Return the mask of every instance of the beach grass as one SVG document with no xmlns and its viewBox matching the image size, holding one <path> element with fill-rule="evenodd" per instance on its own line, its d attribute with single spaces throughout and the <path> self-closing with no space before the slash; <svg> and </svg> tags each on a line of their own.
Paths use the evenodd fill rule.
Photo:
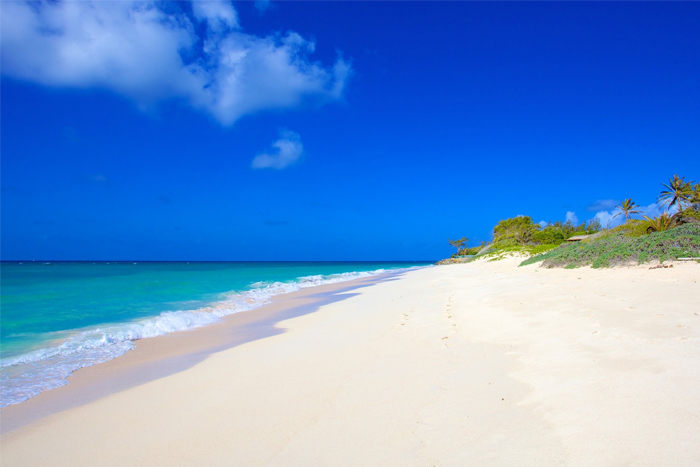
<svg viewBox="0 0 700 467">
<path fill-rule="evenodd" d="M 531 257 L 546 253 L 558 247 L 560 245 L 550 244 L 546 244 L 542 245 L 515 245 L 494 249 L 483 255 L 482 257 L 488 261 L 497 261 L 511 257 L 526 255 Z"/>
<path fill-rule="evenodd" d="M 523 266 L 540 262 L 546 267 L 575 268 L 585 266 L 596 268 L 611 267 L 628 264 L 641 264 L 656 260 L 660 262 L 677 259 L 683 257 L 700 257 L 700 224 L 686 224 L 667 231 L 653 232 L 647 235 L 638 236 L 635 230 L 630 231 L 623 229 L 611 231 L 597 238 L 582 242 L 561 246 L 533 256 L 523 261 L 520 265 Z"/>
</svg>

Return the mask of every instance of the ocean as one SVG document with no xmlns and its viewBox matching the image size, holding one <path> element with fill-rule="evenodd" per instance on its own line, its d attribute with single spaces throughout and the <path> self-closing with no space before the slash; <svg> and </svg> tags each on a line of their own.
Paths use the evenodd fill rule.
<svg viewBox="0 0 700 467">
<path fill-rule="evenodd" d="M 18 403 L 49 389 L 64 385 L 68 376 L 78 369 L 119 357 L 134 347 L 133 341 L 212 324 L 227 315 L 253 309 L 267 303 L 272 296 L 314 286 L 373 276 L 386 271 L 425 266 L 431 263 L 405 262 L 2 262 L 0 268 L 0 407 Z"/>
</svg>

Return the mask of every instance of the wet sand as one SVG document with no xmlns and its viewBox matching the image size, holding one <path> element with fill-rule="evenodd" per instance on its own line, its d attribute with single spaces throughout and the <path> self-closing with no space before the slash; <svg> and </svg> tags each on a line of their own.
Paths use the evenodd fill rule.
<svg viewBox="0 0 700 467">
<path fill-rule="evenodd" d="M 351 290 L 399 277 L 400 272 L 388 272 L 377 276 L 310 288 L 272 297 L 270 303 L 255 309 L 226 316 L 218 323 L 209 326 L 136 341 L 136 348 L 113 360 L 79 370 L 67 378 L 67 385 L 42 393 L 24 402 L 3 408 L 0 414 L 0 433 L 8 432 L 52 414 L 80 406 L 126 389 L 185 370 L 204 360 L 209 355 L 254 340 L 275 335 L 285 331 L 276 326 L 278 322 L 318 310 L 320 306 L 352 296 Z"/>
</svg>

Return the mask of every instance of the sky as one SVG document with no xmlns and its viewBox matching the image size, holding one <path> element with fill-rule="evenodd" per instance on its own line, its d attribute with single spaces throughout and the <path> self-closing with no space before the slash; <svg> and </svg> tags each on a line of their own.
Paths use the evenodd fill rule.
<svg viewBox="0 0 700 467">
<path fill-rule="evenodd" d="M 604 226 L 617 224 L 614 206 L 630 196 L 651 216 L 663 211 L 656 201 L 663 184 L 675 173 L 700 181 L 700 2 L 203 2 L 59 1 L 47 2 L 2 1 L 0 103 L 1 256 L 3 260 L 435 260 L 454 253 L 446 239 L 467 236 L 471 245 L 490 240 L 493 225 L 501 219 L 524 214 L 538 221 L 599 219 Z"/>
</svg>

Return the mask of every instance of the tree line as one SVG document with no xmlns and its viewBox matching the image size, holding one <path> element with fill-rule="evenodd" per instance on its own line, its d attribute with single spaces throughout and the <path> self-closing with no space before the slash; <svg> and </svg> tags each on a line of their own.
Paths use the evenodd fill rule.
<svg viewBox="0 0 700 467">
<path fill-rule="evenodd" d="M 631 197 L 624 200 L 615 208 L 620 211 L 612 217 L 624 216 L 626 222 L 612 230 L 618 230 L 633 236 L 637 236 L 654 232 L 668 230 L 684 223 L 695 222 L 700 223 L 700 182 L 688 181 L 679 175 L 675 175 L 662 185 L 663 189 L 658 197 L 658 202 L 665 207 L 665 212 L 655 217 L 641 216 L 641 218 L 634 218 L 643 212 Z M 534 222 L 530 216 L 517 216 L 499 221 L 493 228 L 492 248 L 502 248 L 515 246 L 558 245 L 576 235 L 592 235 L 604 230 L 596 218 L 576 225 L 571 221 L 557 221 L 540 224 Z M 457 249 L 456 256 L 477 254 L 486 245 L 485 241 L 479 246 L 469 248 L 467 236 L 457 239 L 448 239 L 449 244 Z M 675 207 L 675 214 L 669 213 Z"/>
</svg>

